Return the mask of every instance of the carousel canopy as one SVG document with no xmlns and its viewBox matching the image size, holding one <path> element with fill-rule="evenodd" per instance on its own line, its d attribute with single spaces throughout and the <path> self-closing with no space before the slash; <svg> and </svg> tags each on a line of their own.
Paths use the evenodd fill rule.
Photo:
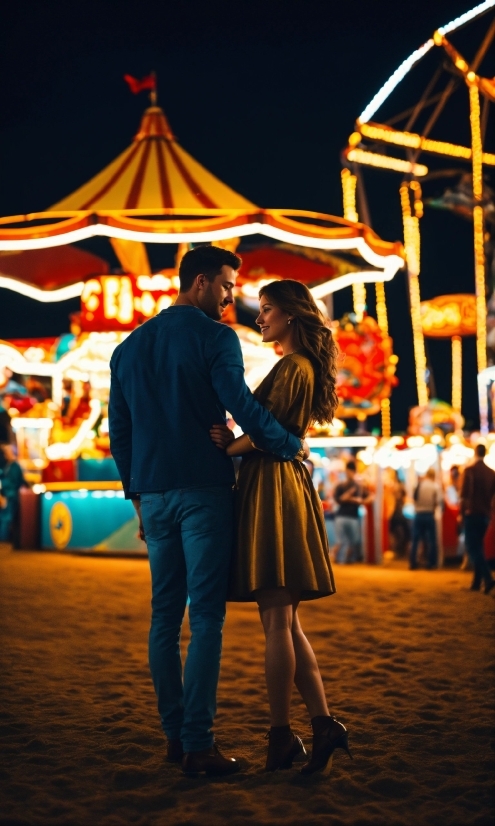
<svg viewBox="0 0 495 826">
<path fill-rule="evenodd" d="M 132 144 L 110 164 L 92 179 L 74 192 L 51 207 L 49 211 L 84 210 L 124 210 L 135 209 L 154 210 L 158 208 L 219 208 L 252 209 L 255 205 L 226 185 L 206 169 L 179 145 L 161 108 L 157 106 L 151 106 L 145 111 L 139 129 Z"/>
<path fill-rule="evenodd" d="M 0 252 L 0 287 L 8 288 L 39 300 L 50 299 L 50 292 L 57 291 L 59 301 L 61 298 L 60 289 L 65 288 L 68 298 L 81 294 L 79 284 L 91 275 L 108 273 L 109 267 L 108 263 L 96 255 L 70 245 L 60 247 L 12 252 Z M 76 285 L 76 291 L 71 290 Z"/>
<path fill-rule="evenodd" d="M 390 280 L 404 263 L 404 251 L 401 243 L 384 241 L 366 225 L 326 214 L 300 210 L 261 209 L 224 184 L 179 146 L 161 108 L 152 105 L 145 112 L 133 144 L 112 163 L 87 183 L 43 213 L 0 218 L 0 251 L 33 250 L 58 247 L 97 236 L 109 237 L 124 270 L 138 276 L 151 274 L 145 247 L 146 243 L 181 244 L 204 242 L 219 243 L 259 234 L 279 243 L 354 256 L 361 261 L 358 270 L 348 269 L 347 279 L 339 283 L 339 288 L 351 283 Z M 318 287 L 320 297 L 336 289 L 330 278 Z M 62 289 L 83 291 L 85 283 L 81 280 Z M 59 300 L 63 294 L 56 289 L 48 300 Z"/>
</svg>

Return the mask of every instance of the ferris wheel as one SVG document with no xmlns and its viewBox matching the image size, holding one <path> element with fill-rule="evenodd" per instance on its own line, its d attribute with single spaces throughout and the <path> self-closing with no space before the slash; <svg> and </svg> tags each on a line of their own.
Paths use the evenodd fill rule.
<svg viewBox="0 0 495 826">
<path fill-rule="evenodd" d="M 495 230 L 495 210 L 489 196 L 491 191 L 484 181 L 495 169 L 495 147 L 486 152 L 487 127 L 490 107 L 495 101 L 495 78 L 486 77 L 486 58 L 495 36 L 495 0 L 487 0 L 436 30 L 428 40 L 404 60 L 378 91 L 356 120 L 355 128 L 343 152 L 342 186 L 345 218 L 371 224 L 366 198 L 362 171 L 367 166 L 403 174 L 399 188 L 407 266 L 418 400 L 420 407 L 428 404 L 427 365 L 420 293 L 420 223 L 424 211 L 423 190 L 429 181 L 443 177 L 455 178 L 460 184 L 452 194 L 450 206 L 471 219 L 473 223 L 475 296 L 470 303 L 477 340 L 477 365 L 479 374 L 487 368 L 487 322 L 485 260 L 486 231 Z M 393 93 L 411 71 L 418 68 L 426 82 L 422 95 L 403 111 L 396 111 Z M 470 139 L 457 142 L 441 131 L 447 119 L 441 117 L 451 101 L 464 95 L 465 114 L 463 127 Z M 451 40 L 451 35 L 483 15 L 485 24 L 474 55 L 464 55 Z M 462 365 L 459 336 L 453 336 L 453 405 L 460 414 Z M 384 283 L 376 283 L 377 320 L 383 331 L 389 332 Z M 354 309 L 359 318 L 366 304 L 366 286 L 357 283 L 353 288 Z M 390 401 L 382 401 L 382 433 L 390 432 Z M 443 169 L 447 157 L 450 169 Z M 384 121 L 375 119 L 380 111 Z"/>
</svg>

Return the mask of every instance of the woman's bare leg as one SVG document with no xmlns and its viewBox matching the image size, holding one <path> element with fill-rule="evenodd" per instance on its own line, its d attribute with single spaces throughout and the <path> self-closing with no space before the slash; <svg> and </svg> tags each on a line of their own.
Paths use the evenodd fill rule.
<svg viewBox="0 0 495 826">
<path fill-rule="evenodd" d="M 292 638 L 296 661 L 295 684 L 308 710 L 311 719 L 317 716 L 325 716 L 329 715 L 325 692 L 321 676 L 315 655 L 311 646 L 302 629 L 297 612 L 297 602 L 293 609 Z"/>
<path fill-rule="evenodd" d="M 292 629 L 293 617 L 293 601 L 290 591 L 284 588 L 258 590 L 255 594 L 266 639 L 265 660 L 265 671 L 271 723 L 272 728 L 290 725 L 290 704 L 296 669 L 296 658 L 294 648 Z"/>
</svg>

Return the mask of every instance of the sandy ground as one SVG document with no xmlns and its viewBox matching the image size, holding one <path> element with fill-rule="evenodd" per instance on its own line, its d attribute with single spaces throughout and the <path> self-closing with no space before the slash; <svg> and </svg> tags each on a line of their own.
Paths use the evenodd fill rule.
<svg viewBox="0 0 495 826">
<path fill-rule="evenodd" d="M 0 545 L 0 577 L 2 622 L 0 732 L 2 754 L 0 824 L 219 824 L 345 824 L 475 825 L 494 824 L 493 792 L 495 695 L 494 597 L 467 592 L 471 575 L 458 572 L 411 572 L 398 568 L 336 567 L 337 595 L 302 607 L 301 618 L 319 658 L 333 712 L 348 725 L 354 761 L 339 751 L 329 777 L 305 778 L 293 771 L 262 774 L 268 716 L 262 674 L 262 637 L 254 606 L 231 606 L 227 619 L 217 722 L 218 743 L 225 752 L 242 758 L 242 773 L 227 779 L 190 779 L 164 760 L 165 744 L 158 722 L 146 658 L 149 611 L 149 575 L 146 561 L 18 552 Z M 310 745 L 308 720 L 298 697 L 294 696 L 294 726 Z"/>
</svg>

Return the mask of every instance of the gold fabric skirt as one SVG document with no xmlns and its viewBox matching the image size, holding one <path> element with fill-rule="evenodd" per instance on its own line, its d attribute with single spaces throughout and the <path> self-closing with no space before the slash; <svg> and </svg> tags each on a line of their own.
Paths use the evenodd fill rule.
<svg viewBox="0 0 495 826">
<path fill-rule="evenodd" d="M 256 589 L 284 587 L 299 593 L 302 600 L 314 599 L 333 594 L 336 590 L 330 561 L 328 541 L 321 502 L 318 497 L 306 466 L 299 461 L 283 462 L 272 456 L 255 452 L 243 459 L 239 475 L 236 507 L 237 541 L 234 552 L 228 599 L 232 601 L 255 601 L 253 593 Z"/>
</svg>

